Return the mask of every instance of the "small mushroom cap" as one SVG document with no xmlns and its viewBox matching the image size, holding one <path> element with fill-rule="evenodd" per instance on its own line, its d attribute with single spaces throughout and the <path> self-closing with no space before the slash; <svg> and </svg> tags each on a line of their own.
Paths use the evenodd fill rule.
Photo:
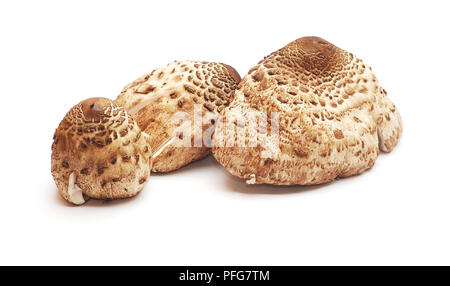
<svg viewBox="0 0 450 286">
<path fill-rule="evenodd" d="M 59 192 L 65 200 L 75 204 L 82 204 L 86 198 L 103 199 L 116 199 L 132 197 L 144 188 L 150 174 L 152 152 L 148 136 L 144 136 L 134 120 L 122 107 L 118 106 L 112 101 L 106 98 L 89 98 L 76 105 L 68 112 L 55 131 L 51 157 L 52 173 Z"/>
<path fill-rule="evenodd" d="M 220 112 L 231 102 L 234 91 L 239 83 L 240 77 L 237 71 L 229 65 L 218 63 L 194 61 L 175 61 L 165 66 L 158 68 L 134 81 L 125 87 L 117 98 L 116 103 L 124 107 L 136 120 L 141 129 L 150 135 L 152 148 L 155 152 L 165 146 L 164 150 L 153 160 L 152 172 L 170 172 L 209 155 L 211 150 L 209 146 L 204 142 L 195 143 L 193 138 L 202 138 L 208 132 L 212 133 L 217 118 Z M 183 140 L 190 142 L 192 147 L 186 147 L 170 145 L 166 145 L 176 134 L 176 130 L 181 126 L 173 121 L 174 115 L 179 113 L 188 114 L 191 122 L 191 128 L 184 129 L 188 134 L 183 134 Z M 203 119 L 200 128 L 194 128 L 194 118 L 195 106 L 200 107 L 195 117 Z"/>
<path fill-rule="evenodd" d="M 256 65 L 242 80 L 234 95 L 234 100 L 223 112 L 225 122 L 234 114 L 242 115 L 260 112 L 267 114 L 278 114 L 279 141 L 255 131 L 253 137 L 268 139 L 255 147 L 225 146 L 222 142 L 238 142 L 249 139 L 238 138 L 240 126 L 217 125 L 214 134 L 213 155 L 232 174 L 248 180 L 248 183 L 286 185 L 308 185 L 328 182 L 338 177 L 345 177 L 361 173 L 372 167 L 380 151 L 390 152 L 397 143 L 402 131 L 402 123 L 399 111 L 387 96 L 386 92 L 379 84 L 371 69 L 355 56 L 318 37 L 306 37 L 295 40 L 279 50 L 274 52 Z M 267 120 L 268 130 L 272 128 L 269 116 Z"/>
</svg>

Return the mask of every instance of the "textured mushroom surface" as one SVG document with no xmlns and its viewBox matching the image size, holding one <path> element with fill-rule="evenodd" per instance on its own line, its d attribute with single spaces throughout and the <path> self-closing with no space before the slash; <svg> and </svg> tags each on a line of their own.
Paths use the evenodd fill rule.
<svg viewBox="0 0 450 286">
<path fill-rule="evenodd" d="M 60 194 L 68 201 L 74 204 L 83 204 L 87 198 L 104 199 L 116 199 L 132 197 L 142 190 L 147 182 L 150 174 L 152 153 L 149 138 L 140 129 L 134 120 L 127 113 L 123 107 L 118 106 L 108 99 L 104 98 L 90 98 L 74 106 L 66 115 L 55 132 L 52 148 L 51 163 L 52 173 Z"/>
<path fill-rule="evenodd" d="M 235 146 L 222 146 L 217 142 L 232 139 L 237 143 L 239 132 L 232 129 L 246 128 L 238 125 L 218 125 L 215 130 L 213 153 L 216 159 L 233 175 L 247 179 L 247 183 L 285 185 L 305 185 L 325 183 L 331 181 L 337 177 L 345 177 L 361 173 L 373 166 L 380 150 L 389 153 L 398 142 L 402 129 L 401 117 L 398 110 L 387 96 L 386 92 L 379 84 L 370 67 L 351 54 L 320 38 L 314 37 L 306 37 L 298 39 L 268 56 L 254 67 L 249 72 L 242 80 L 235 94 L 233 102 L 224 111 L 225 122 L 230 114 L 237 113 L 243 116 L 253 111 L 266 112 L 269 118 L 275 111 L 278 115 L 279 141 L 271 142 L 272 137 L 266 136 L 269 142 L 246 148 Z M 268 133 L 271 129 L 271 123 L 268 119 Z"/>
<path fill-rule="evenodd" d="M 167 172 L 175 170 L 210 154 L 211 149 L 207 141 L 201 139 L 194 142 L 194 138 L 208 137 L 208 133 L 212 134 L 215 121 L 222 109 L 229 105 L 232 95 L 240 80 L 239 74 L 230 66 L 218 63 L 191 61 L 176 61 L 154 70 L 150 73 L 143 76 L 126 86 L 116 100 L 117 104 L 125 107 L 135 119 L 142 130 L 150 135 L 152 148 L 155 152 L 162 149 L 161 153 L 154 157 L 152 172 Z M 192 142 L 187 146 L 183 146 L 167 144 L 171 139 L 175 138 L 177 131 L 182 123 L 175 120 L 174 115 L 180 113 L 186 113 L 191 122 L 189 134 L 177 134 L 184 137 L 176 138 Z M 202 120 L 203 122 L 194 123 L 195 118 Z M 199 128 L 194 127 L 199 123 Z M 194 111 L 197 113 L 194 118 Z"/>
</svg>

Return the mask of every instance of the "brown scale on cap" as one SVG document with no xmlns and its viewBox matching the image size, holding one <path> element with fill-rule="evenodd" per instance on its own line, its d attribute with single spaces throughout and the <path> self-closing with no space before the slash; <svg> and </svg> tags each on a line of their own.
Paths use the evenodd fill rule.
<svg viewBox="0 0 450 286">
<path fill-rule="evenodd" d="M 159 150 L 176 135 L 177 124 L 172 121 L 174 114 L 181 112 L 188 113 L 191 121 L 191 136 L 185 136 L 183 140 L 194 140 L 194 132 L 198 132 L 200 128 L 194 129 L 194 104 L 200 105 L 201 111 L 197 118 L 203 117 L 203 123 L 201 129 L 203 133 L 214 128 L 214 123 L 218 117 L 221 110 L 230 104 L 234 92 L 240 80 L 239 74 L 230 66 L 219 63 L 192 61 L 175 61 L 139 78 L 125 87 L 116 100 L 117 104 L 125 107 L 135 119 L 143 131 L 149 133 L 154 151 Z M 210 148 L 200 141 L 200 147 L 188 147 L 168 146 L 158 155 L 154 158 L 152 172 L 167 172 L 175 170 L 210 154 Z"/>
<path fill-rule="evenodd" d="M 251 183 L 264 183 L 280 185 L 304 185 L 326 183 L 337 177 L 344 177 L 362 173 L 373 165 L 380 151 L 390 152 L 397 143 L 402 131 L 402 122 L 398 110 L 378 83 L 371 69 L 360 60 L 349 53 L 320 38 L 314 37 L 305 37 L 292 42 L 283 48 L 271 54 L 251 69 L 243 79 L 235 93 L 233 102 L 223 112 L 225 118 L 233 113 L 244 114 L 254 111 L 279 114 L 279 146 L 275 142 L 250 148 L 226 147 L 213 147 L 213 153 L 216 159 L 233 174 L 242 178 L 249 179 Z M 216 144 L 230 139 L 236 141 L 238 132 L 231 132 L 230 127 L 222 124 L 216 127 L 214 138 Z M 262 152 L 276 155 L 269 159 L 263 157 Z"/>
<path fill-rule="evenodd" d="M 86 198 L 105 199 L 115 199 L 132 197 L 144 188 L 150 174 L 151 162 L 151 149 L 149 140 L 147 136 L 143 136 L 140 129 L 135 122 L 122 107 L 118 106 L 108 99 L 104 98 L 91 98 L 81 102 L 72 108 L 66 115 L 55 132 L 52 148 L 52 173 L 60 194 L 68 201 L 75 204 L 83 204 Z"/>
</svg>

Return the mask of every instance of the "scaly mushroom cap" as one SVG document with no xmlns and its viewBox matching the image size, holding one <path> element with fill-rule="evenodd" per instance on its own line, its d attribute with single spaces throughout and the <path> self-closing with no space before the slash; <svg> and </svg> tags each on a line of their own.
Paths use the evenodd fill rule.
<svg viewBox="0 0 450 286">
<path fill-rule="evenodd" d="M 201 134 L 212 133 L 214 124 L 221 110 L 230 104 L 232 95 L 240 80 L 239 74 L 231 67 L 224 64 L 193 61 L 176 61 L 157 69 L 143 76 L 126 86 L 116 100 L 117 104 L 125 107 L 136 120 L 141 129 L 150 135 L 153 151 L 158 150 L 165 146 L 161 153 L 154 158 L 152 172 L 167 172 L 175 170 L 204 157 L 210 153 L 210 146 L 204 142 L 194 142 L 194 136 L 202 138 Z M 179 138 L 191 142 L 191 147 L 183 147 L 171 145 L 166 145 L 174 136 L 179 125 L 174 119 L 174 115 L 179 112 L 183 112 L 189 115 L 191 125 L 190 138 Z M 194 104 L 199 106 L 196 118 L 204 120 L 200 128 L 194 128 Z"/>
<path fill-rule="evenodd" d="M 68 201 L 75 204 L 83 204 L 88 197 L 98 199 L 116 199 L 132 197 L 144 188 L 150 174 L 152 152 L 148 138 L 140 129 L 134 120 L 127 113 L 123 107 L 118 106 L 108 99 L 104 98 L 90 98 L 74 106 L 66 115 L 55 132 L 52 148 L 52 173 L 60 194 Z"/>
<path fill-rule="evenodd" d="M 371 69 L 360 60 L 349 53 L 320 38 L 314 37 L 305 37 L 292 42 L 283 48 L 271 54 L 251 69 L 241 82 L 235 93 L 234 100 L 224 111 L 225 121 L 230 114 L 248 114 L 254 111 L 266 112 L 268 116 L 268 128 L 270 132 L 270 117 L 273 112 L 277 112 L 279 117 L 279 145 L 269 139 L 266 143 L 249 148 L 229 147 L 214 147 L 220 142 L 236 138 L 239 131 L 231 132 L 234 127 L 223 124 L 217 126 L 214 135 L 213 153 L 216 159 L 234 175 L 247 179 L 249 183 L 263 183 L 279 185 L 305 185 L 325 183 L 337 177 L 344 177 L 358 174 L 372 167 L 380 151 L 390 152 L 398 142 L 402 129 L 401 117 L 397 108 L 388 98 L 384 89 L 380 87 L 376 78 Z M 266 154 L 277 154 L 271 157 Z M 252 134 L 257 137 L 262 134 Z M 245 127 L 235 126 L 237 129 Z"/>
</svg>

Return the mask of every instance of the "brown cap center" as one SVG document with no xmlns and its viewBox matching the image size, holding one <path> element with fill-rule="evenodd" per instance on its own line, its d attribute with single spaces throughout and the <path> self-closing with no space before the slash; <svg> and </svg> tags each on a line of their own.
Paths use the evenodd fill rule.
<svg viewBox="0 0 450 286">
<path fill-rule="evenodd" d="M 86 120 L 90 121 L 91 120 L 100 120 L 103 115 L 106 108 L 111 106 L 112 101 L 110 99 L 104 98 L 90 98 L 81 102 L 81 105 L 82 111 Z"/>
</svg>

